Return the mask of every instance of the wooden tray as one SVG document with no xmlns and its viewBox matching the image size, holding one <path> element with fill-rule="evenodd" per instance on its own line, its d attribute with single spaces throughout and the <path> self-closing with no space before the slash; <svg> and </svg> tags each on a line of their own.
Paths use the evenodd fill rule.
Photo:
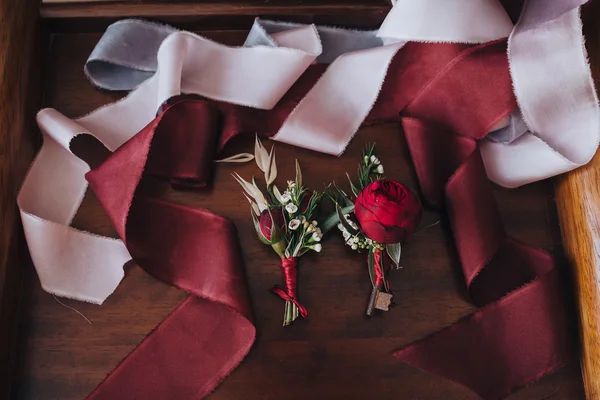
<svg viewBox="0 0 600 400">
<path fill-rule="evenodd" d="M 92 320 L 92 325 L 42 290 L 26 250 L 15 201 L 16 192 L 41 140 L 33 118 L 40 106 L 53 107 L 74 118 L 122 96 L 95 90 L 83 75 L 82 66 L 107 24 L 123 16 L 144 16 L 193 30 L 227 44 L 241 44 L 255 15 L 280 19 L 373 28 L 382 21 L 391 5 L 385 0 L 322 0 L 253 2 L 244 0 L 210 3 L 202 1 L 167 4 L 159 2 L 121 1 L 70 2 L 52 0 L 40 5 L 34 0 L 0 0 L 0 7 L 0 244 L 0 399 L 83 399 L 187 294 L 154 280 L 133 264 L 126 267 L 126 279 L 102 307 L 60 299 Z M 393 350 L 450 324 L 475 310 L 465 297 L 464 283 L 447 222 L 423 232 L 403 250 L 404 269 L 391 275 L 399 306 L 368 321 L 363 315 L 369 289 L 365 262 L 344 247 L 339 238 L 326 239 L 321 255 L 302 259 L 299 287 L 312 318 L 285 329 L 281 327 L 283 304 L 267 290 L 280 279 L 276 255 L 257 241 L 239 189 L 229 174 L 235 170 L 248 177 L 255 172 L 252 165 L 219 166 L 213 190 L 198 192 L 168 191 L 168 199 L 208 209 L 233 219 L 239 230 L 258 333 L 257 342 L 246 359 L 210 397 L 216 399 L 474 399 L 476 395 L 453 383 L 402 364 L 390 355 Z M 596 324 L 599 300 L 596 274 L 600 255 L 594 245 L 599 238 L 599 158 L 588 166 L 559 179 L 545 181 L 514 190 L 494 188 L 508 232 L 527 243 L 553 251 L 574 278 L 573 292 L 580 305 L 584 374 L 589 398 L 597 399 L 598 330 Z M 316 188 L 354 169 L 365 142 L 380 142 L 379 157 L 386 165 L 386 175 L 416 187 L 416 181 L 400 126 L 391 124 L 362 129 L 340 159 L 277 143 L 280 175 L 291 174 L 295 157 L 303 164 L 306 183 Z M 574 363 L 514 394 L 509 399 L 581 399 L 586 397 L 579 364 Z M 88 193 L 73 226 L 107 235 L 117 236 L 94 195 Z M 588 48 L 595 72 L 600 72 L 600 24 L 596 24 L 600 7 L 591 4 L 583 11 Z M 88 140 L 77 140 L 73 147 L 90 161 L 103 152 L 98 144 Z M 226 153 L 249 150 L 252 138 L 237 138 Z M 560 243 L 559 216 L 562 222 L 564 242 Z"/>
</svg>

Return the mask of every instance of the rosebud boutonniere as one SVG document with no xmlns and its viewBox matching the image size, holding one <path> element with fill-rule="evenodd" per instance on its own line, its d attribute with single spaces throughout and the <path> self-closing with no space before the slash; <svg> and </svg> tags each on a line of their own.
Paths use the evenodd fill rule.
<svg viewBox="0 0 600 400">
<path fill-rule="evenodd" d="M 287 181 L 287 187 L 282 193 L 274 183 L 277 176 L 274 148 L 268 153 L 257 137 L 254 157 L 258 166 L 264 174 L 266 186 L 266 194 L 260 189 L 253 178 L 251 182 L 246 181 L 237 174 L 233 175 L 245 191 L 245 195 L 251 206 L 251 212 L 256 232 L 260 241 L 270 246 L 279 255 L 285 284 L 283 288 L 275 287 L 271 290 L 286 301 L 284 313 L 283 326 L 289 325 L 300 316 L 306 318 L 308 313 L 298 300 L 296 278 L 299 257 L 309 251 L 320 252 L 322 248 L 321 241 L 323 234 L 316 219 L 317 211 L 322 199 L 323 193 L 310 190 L 303 186 L 301 168 L 296 160 L 296 179 Z"/>
</svg>

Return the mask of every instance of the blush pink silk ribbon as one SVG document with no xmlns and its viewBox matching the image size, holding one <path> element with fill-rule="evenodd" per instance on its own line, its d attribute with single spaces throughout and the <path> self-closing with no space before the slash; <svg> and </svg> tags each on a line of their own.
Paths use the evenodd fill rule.
<svg viewBox="0 0 600 400">
<path fill-rule="evenodd" d="M 480 43 L 510 36 L 508 51 L 515 94 L 525 121 L 530 131 L 509 145 L 485 141 L 479 146 L 489 179 L 505 186 L 517 186 L 575 168 L 591 159 L 598 143 L 598 107 L 583 44 L 579 7 L 583 1 L 548 1 L 532 0 L 526 3 L 520 20 L 514 28 L 502 6 L 494 0 L 479 1 L 448 0 L 441 3 L 429 0 L 420 2 L 398 1 L 378 33 L 387 45 L 348 53 L 337 58 L 289 115 L 273 139 L 335 155 L 340 155 L 375 103 L 393 57 L 408 41 Z M 174 32 L 159 46 L 157 72 L 121 101 L 105 106 L 79 119 L 70 119 L 49 108 L 38 113 L 38 122 L 45 141 L 23 184 L 18 200 L 28 245 L 43 288 L 50 293 L 100 304 L 113 292 L 123 276 L 123 264 L 132 257 L 123 242 L 69 227 L 87 189 L 85 175 L 90 167 L 69 150 L 70 140 L 80 134 L 92 134 L 111 151 L 115 151 L 154 120 L 158 108 L 169 99 L 183 93 L 193 93 L 215 100 L 265 110 L 272 109 L 323 51 L 317 30 L 310 26 L 298 26 L 269 36 L 276 45 L 235 48 L 224 46 L 187 32 Z M 416 21 L 432 21 L 425 24 Z"/>
</svg>

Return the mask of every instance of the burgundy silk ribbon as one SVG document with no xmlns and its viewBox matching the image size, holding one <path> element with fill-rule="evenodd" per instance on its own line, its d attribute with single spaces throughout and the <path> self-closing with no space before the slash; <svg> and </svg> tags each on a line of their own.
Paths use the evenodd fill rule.
<svg viewBox="0 0 600 400">
<path fill-rule="evenodd" d="M 479 45 L 408 43 L 394 57 L 379 96 L 364 124 L 397 121 L 402 123 L 425 202 L 447 210 L 469 293 L 474 303 L 483 308 L 455 324 L 397 352 L 396 357 L 409 364 L 459 382 L 487 399 L 499 398 L 565 364 L 571 352 L 564 295 L 552 257 L 506 236 L 476 142 L 500 120 L 510 114 L 516 105 L 511 85 L 505 40 Z M 254 338 L 234 228 L 229 222 L 208 212 L 171 204 L 135 193 L 142 172 L 164 176 L 175 182 L 198 184 L 208 176 L 216 128 L 214 110 L 220 109 L 222 126 L 218 149 L 238 133 L 272 136 L 326 68 L 315 64 L 304 74 L 273 109 L 268 111 L 203 100 L 184 101 L 198 96 L 179 96 L 169 101 L 173 105 L 86 177 L 108 212 L 134 259 L 148 272 L 193 294 L 183 303 L 91 394 L 91 399 L 138 398 L 152 399 L 197 398 L 208 394 L 246 354 Z M 173 156 L 182 150 L 183 165 Z M 202 249 L 215 249 L 208 254 Z"/>
<path fill-rule="evenodd" d="M 208 395 L 244 358 L 254 341 L 255 333 L 235 226 L 229 220 L 207 211 L 170 203 L 136 192 L 142 173 L 165 177 L 179 185 L 203 186 L 210 170 L 217 131 L 218 112 L 212 104 L 201 102 L 188 102 L 171 107 L 116 151 L 103 164 L 85 176 L 108 213 L 120 236 L 136 262 L 149 274 L 190 294 L 108 377 L 88 398 L 93 399 L 197 399 Z"/>
</svg>

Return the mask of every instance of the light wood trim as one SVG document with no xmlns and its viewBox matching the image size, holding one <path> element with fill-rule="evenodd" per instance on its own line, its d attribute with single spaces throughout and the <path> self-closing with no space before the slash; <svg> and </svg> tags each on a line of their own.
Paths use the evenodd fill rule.
<svg viewBox="0 0 600 400">
<path fill-rule="evenodd" d="M 598 152 L 591 162 L 583 167 L 557 178 L 555 190 L 563 243 L 567 259 L 572 269 L 575 295 L 579 309 L 581 366 L 586 395 L 589 400 L 600 400 L 600 152 Z M 582 15 L 587 48 L 593 75 L 595 79 L 596 88 L 600 87 L 600 2 L 591 2 L 583 8 Z"/>
</svg>

